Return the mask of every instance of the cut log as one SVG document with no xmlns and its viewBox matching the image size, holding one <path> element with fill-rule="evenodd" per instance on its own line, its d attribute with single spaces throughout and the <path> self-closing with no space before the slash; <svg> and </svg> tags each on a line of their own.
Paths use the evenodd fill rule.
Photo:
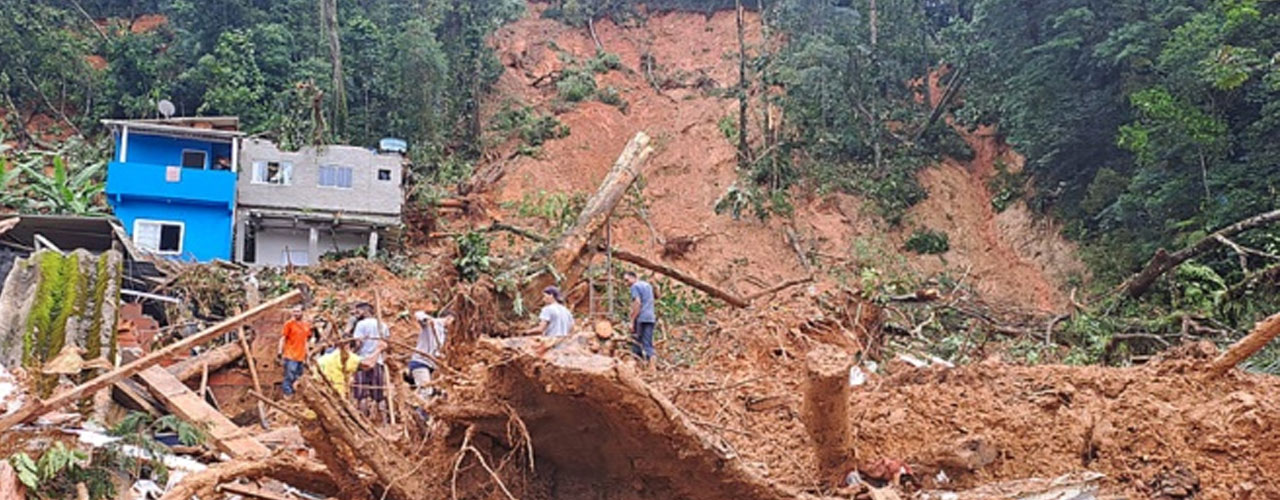
<svg viewBox="0 0 1280 500">
<path fill-rule="evenodd" d="M 185 359 L 166 368 L 173 375 L 184 382 L 200 376 L 203 370 L 203 366 L 207 364 L 209 372 L 215 372 L 236 361 L 243 355 L 244 351 L 238 342 L 232 342 L 214 348 L 192 357 Z"/>
<path fill-rule="evenodd" d="M 802 420 L 812 440 L 818 460 L 820 479 L 826 485 L 838 485 L 850 467 L 850 459 L 853 455 L 853 446 L 849 426 L 849 407 L 850 387 L 848 381 L 852 360 L 848 354 L 833 346 L 826 344 L 821 344 L 806 355 L 807 378 L 805 387 Z"/>
<path fill-rule="evenodd" d="M 729 292 L 704 282 L 681 270 L 661 263 L 655 262 L 637 254 L 613 247 L 612 252 L 614 257 L 654 272 L 662 274 L 703 292 L 713 297 L 721 300 L 735 307 L 744 308 L 749 305 L 749 301 Z"/>
<path fill-rule="evenodd" d="M 218 485 L 239 479 L 255 479 L 263 477 L 270 477 L 303 490 L 324 495 L 332 495 L 338 492 L 323 465 L 313 461 L 302 459 L 290 453 L 280 453 L 266 459 L 230 461 L 215 465 L 203 471 L 187 475 L 161 498 L 161 500 L 189 500 L 194 497 L 204 499 L 221 497 L 217 491 Z"/>
<path fill-rule="evenodd" d="M 204 343 L 249 321 L 266 312 L 301 300 L 303 295 L 301 291 L 295 290 L 219 323 L 193 335 L 153 352 L 62 393 L 48 400 L 39 400 L 29 404 L 0 420 L 0 433 L 14 426 L 31 420 L 43 414 L 78 400 L 86 394 L 90 394 L 109 387 L 116 382 L 156 365 L 165 359 Z"/>
<path fill-rule="evenodd" d="M 1163 249 L 1159 249 L 1143 269 L 1126 280 L 1118 289 L 1123 296 L 1130 298 L 1138 298 L 1163 274 L 1184 262 L 1220 245 L 1223 238 L 1228 238 L 1238 233 L 1280 221 L 1280 210 L 1274 210 L 1242 220 L 1216 231 L 1185 248 L 1173 253 L 1168 253 Z"/>
<path fill-rule="evenodd" d="M 154 396 L 158 399 L 174 414 L 192 423 L 206 427 L 210 439 L 217 448 L 234 458 L 262 458 L 270 455 L 270 450 L 254 439 L 224 415 L 207 404 L 204 399 L 191 390 L 183 383 L 161 367 L 152 366 L 139 373 L 138 377 Z"/>
<path fill-rule="evenodd" d="M 1252 332 L 1234 344 L 1211 363 L 1207 371 L 1212 376 L 1218 376 L 1222 375 L 1260 350 L 1272 340 L 1280 334 L 1280 312 L 1256 323 Z"/>
<path fill-rule="evenodd" d="M 644 132 L 638 132 L 628 143 L 594 195 L 589 199 L 572 227 L 554 241 L 541 247 L 532 254 L 529 262 L 545 270 L 532 274 L 523 285 L 521 291 L 527 304 L 540 304 L 539 295 L 546 286 L 557 284 L 571 284 L 577 281 L 589 262 L 593 250 L 591 243 L 610 217 L 617 204 L 625 195 L 629 187 L 641 173 L 645 161 L 653 150 L 649 145 L 650 139 Z"/>
<path fill-rule="evenodd" d="M 790 280 L 773 287 L 748 296 L 744 300 L 748 302 L 752 302 L 759 298 L 777 293 L 788 288 L 798 285 L 812 282 L 815 279 L 811 276 L 804 278 Z"/>
</svg>

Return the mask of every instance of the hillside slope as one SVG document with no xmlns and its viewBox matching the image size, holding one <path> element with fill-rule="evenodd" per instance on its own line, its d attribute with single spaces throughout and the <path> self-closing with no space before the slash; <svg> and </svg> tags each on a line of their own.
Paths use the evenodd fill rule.
<svg viewBox="0 0 1280 500">
<path fill-rule="evenodd" d="M 737 178 L 734 148 L 717 124 L 724 118 L 736 116 L 736 101 L 710 89 L 724 89 L 737 82 L 735 17 L 731 11 L 710 15 L 674 12 L 650 14 L 643 26 L 619 26 L 606 20 L 594 26 L 603 50 L 620 56 L 624 69 L 596 75 L 598 88 L 615 87 L 628 103 L 627 111 L 593 100 L 570 106 L 556 105 L 556 86 L 547 84 L 552 74 L 597 53 L 590 33 L 540 16 L 543 5 L 534 3 L 524 18 L 500 29 L 492 39 L 506 68 L 485 106 L 487 117 L 513 106 L 526 105 L 557 116 L 570 130 L 568 137 L 548 141 L 534 157 L 513 154 L 517 145 L 510 141 L 488 160 L 505 173 L 492 189 L 494 206 L 503 206 L 506 217 L 513 216 L 512 205 L 537 193 L 588 193 L 596 187 L 628 139 L 638 130 L 655 137 L 656 151 L 645 168 L 644 199 L 656 237 L 638 217 L 618 217 L 614 227 L 614 244 L 657 257 L 661 240 L 691 236 L 699 242 L 679 264 L 720 285 L 747 295 L 771 284 L 806 275 L 798 250 L 827 262 L 847 263 L 871 254 L 899 254 L 903 240 L 918 226 L 947 231 L 952 249 L 939 257 L 906 254 L 910 272 L 931 276 L 944 271 L 965 278 L 986 300 L 1026 309 L 1051 310 L 1065 306 L 1064 284 L 1071 275 L 1083 276 L 1085 270 L 1051 224 L 1035 220 L 1021 202 L 997 215 L 992 211 L 986 184 L 997 160 L 1020 169 L 1021 159 L 988 130 L 966 135 L 977 155 L 969 164 L 949 160 L 921 172 L 921 180 L 931 196 L 912 210 L 902 227 L 892 228 L 870 212 L 860 198 L 842 194 L 819 196 L 796 192 L 794 230 L 799 242 L 794 246 L 787 236 L 790 222 L 775 217 L 764 223 L 744 216 L 740 221 L 713 212 L 715 202 Z M 650 85 L 644 65 L 646 54 L 652 57 L 654 80 L 683 82 L 660 92 Z M 758 40 L 760 29 L 758 17 L 748 12 L 748 45 Z"/>
</svg>

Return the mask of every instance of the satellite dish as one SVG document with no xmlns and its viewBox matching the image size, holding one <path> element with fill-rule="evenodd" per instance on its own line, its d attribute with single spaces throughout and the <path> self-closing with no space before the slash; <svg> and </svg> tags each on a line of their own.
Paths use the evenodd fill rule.
<svg viewBox="0 0 1280 500">
<path fill-rule="evenodd" d="M 164 99 L 157 104 L 159 113 L 167 119 L 171 117 L 175 112 L 175 106 L 170 100 Z"/>
</svg>

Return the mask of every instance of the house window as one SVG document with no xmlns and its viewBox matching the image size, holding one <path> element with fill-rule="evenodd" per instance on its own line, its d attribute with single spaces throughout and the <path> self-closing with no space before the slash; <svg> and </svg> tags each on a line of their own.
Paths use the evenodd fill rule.
<svg viewBox="0 0 1280 500">
<path fill-rule="evenodd" d="M 137 219 L 134 224 L 133 241 L 138 247 L 155 253 L 170 255 L 182 253 L 183 247 L 182 243 L 184 230 L 184 223 L 175 221 L 161 221 Z"/>
<path fill-rule="evenodd" d="M 182 162 L 181 164 L 183 168 L 189 168 L 204 169 L 206 166 L 207 152 L 200 150 L 183 149 L 182 154 Z"/>
<path fill-rule="evenodd" d="M 290 185 L 292 177 L 292 164 L 285 162 L 276 162 L 268 161 L 266 162 L 254 162 L 254 166 L 252 183 L 257 184 L 284 185 Z"/>
<path fill-rule="evenodd" d="M 319 169 L 318 185 L 322 187 L 330 187 L 348 189 L 352 187 L 352 167 L 333 165 L 321 165 Z"/>
<path fill-rule="evenodd" d="M 379 169 L 377 174 L 379 181 L 391 181 L 391 170 L 387 169 Z"/>
</svg>

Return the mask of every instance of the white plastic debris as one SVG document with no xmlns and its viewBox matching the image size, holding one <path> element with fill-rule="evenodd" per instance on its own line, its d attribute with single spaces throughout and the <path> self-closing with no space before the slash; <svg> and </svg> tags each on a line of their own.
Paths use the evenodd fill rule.
<svg viewBox="0 0 1280 500">
<path fill-rule="evenodd" d="M 939 470 L 935 477 L 935 481 L 939 484 L 946 484 L 950 482 L 950 478 L 945 472 L 944 470 Z"/>
<path fill-rule="evenodd" d="M 165 490 L 161 488 L 154 482 L 150 480 L 137 480 L 132 486 L 130 490 L 130 498 L 141 499 L 146 499 L 159 498 L 164 495 Z"/>
<path fill-rule="evenodd" d="M 849 384 L 851 387 L 855 387 L 863 385 L 866 383 L 868 378 L 866 373 L 859 366 L 851 366 L 849 373 Z"/>
<path fill-rule="evenodd" d="M 856 486 L 863 483 L 860 473 L 856 470 L 851 470 L 845 477 L 844 482 L 845 486 L 850 487 Z"/>
<path fill-rule="evenodd" d="M 0 366 L 0 414 L 6 415 L 18 410 L 22 406 L 24 398 L 23 392 L 15 377 L 11 374 L 2 366 Z"/>
<path fill-rule="evenodd" d="M 79 441 L 94 448 L 98 448 L 120 440 L 121 438 L 107 435 L 101 432 L 85 429 L 62 429 L 65 433 L 77 435 Z M 176 455 L 162 454 L 159 458 L 165 466 L 174 471 L 191 472 L 197 472 L 205 470 L 209 466 L 190 458 Z M 154 456 L 146 450 L 130 445 L 122 445 L 119 450 L 125 455 L 146 460 L 155 460 Z"/>
</svg>

